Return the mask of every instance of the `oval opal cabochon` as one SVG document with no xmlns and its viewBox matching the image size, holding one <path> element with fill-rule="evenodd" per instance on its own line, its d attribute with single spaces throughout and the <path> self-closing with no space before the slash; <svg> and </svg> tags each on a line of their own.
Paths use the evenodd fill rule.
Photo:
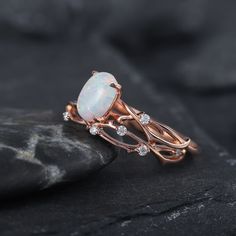
<svg viewBox="0 0 236 236">
<path fill-rule="evenodd" d="M 85 120 L 87 121 L 91 121 L 95 119 L 95 118 L 99 118 L 106 114 L 106 113 L 109 109 L 115 100 L 117 96 L 117 92 L 116 88 L 110 86 L 110 84 L 114 83 L 118 83 L 117 82 L 113 75 L 109 73 L 105 72 L 96 72 L 85 84 L 82 89 L 79 95 L 77 102 L 77 107 L 79 115 Z"/>
</svg>

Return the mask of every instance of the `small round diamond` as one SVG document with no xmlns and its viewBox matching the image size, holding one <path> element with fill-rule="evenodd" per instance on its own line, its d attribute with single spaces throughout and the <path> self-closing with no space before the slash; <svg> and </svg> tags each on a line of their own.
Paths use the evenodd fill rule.
<svg viewBox="0 0 236 236">
<path fill-rule="evenodd" d="M 117 134 L 120 136 L 122 136 L 126 135 L 127 131 L 127 128 L 125 126 L 121 125 L 122 126 L 118 126 L 117 130 Z"/>
<path fill-rule="evenodd" d="M 145 156 L 150 150 L 146 145 L 142 144 L 138 149 L 137 147 L 137 151 L 140 156 Z"/>
<path fill-rule="evenodd" d="M 63 115 L 64 122 L 65 121 L 69 121 L 70 119 L 69 113 L 68 112 L 64 112 Z"/>
<path fill-rule="evenodd" d="M 89 131 L 91 135 L 97 135 L 99 132 L 99 128 L 96 126 L 94 125 L 90 127 Z"/>
<path fill-rule="evenodd" d="M 175 153 L 176 153 L 177 156 L 180 156 L 182 154 L 182 150 L 178 149 L 177 149 Z"/>
<path fill-rule="evenodd" d="M 146 125 L 150 122 L 150 116 L 147 114 L 141 114 L 140 116 L 140 120 L 141 124 Z"/>
</svg>

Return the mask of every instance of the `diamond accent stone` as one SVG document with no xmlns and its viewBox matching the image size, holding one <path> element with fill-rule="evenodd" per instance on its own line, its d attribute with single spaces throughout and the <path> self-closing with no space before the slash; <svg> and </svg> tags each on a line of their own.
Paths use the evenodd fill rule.
<svg viewBox="0 0 236 236">
<path fill-rule="evenodd" d="M 175 153 L 176 153 L 177 156 L 180 156 L 182 154 L 182 150 L 178 149 L 177 149 Z"/>
<path fill-rule="evenodd" d="M 117 134 L 120 136 L 122 136 L 126 135 L 127 131 L 127 128 L 123 125 L 119 126 L 118 126 L 117 130 Z"/>
<path fill-rule="evenodd" d="M 89 131 L 91 135 L 97 135 L 99 132 L 99 128 L 95 125 L 94 125 L 90 127 Z"/>
<path fill-rule="evenodd" d="M 141 124 L 145 125 L 149 124 L 150 120 L 150 116 L 149 115 L 144 113 L 145 114 L 141 114 L 140 117 L 140 119 L 139 119 L 141 123 Z"/>
<path fill-rule="evenodd" d="M 63 115 L 64 122 L 65 121 L 69 121 L 70 119 L 69 113 L 68 112 L 64 112 Z"/>
<path fill-rule="evenodd" d="M 137 151 L 140 156 L 144 156 L 147 155 L 148 152 L 150 152 L 150 149 L 144 144 L 142 144 L 138 149 L 137 147 Z"/>
</svg>

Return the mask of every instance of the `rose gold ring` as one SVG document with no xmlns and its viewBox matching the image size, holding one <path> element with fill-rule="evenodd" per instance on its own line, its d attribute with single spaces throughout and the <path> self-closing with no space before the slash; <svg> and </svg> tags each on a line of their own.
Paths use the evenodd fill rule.
<svg viewBox="0 0 236 236">
<path fill-rule="evenodd" d="M 144 156 L 150 152 L 154 153 L 163 163 L 174 163 L 183 159 L 188 151 L 191 153 L 197 152 L 197 144 L 193 142 L 190 138 L 186 137 L 164 124 L 158 122 L 151 118 L 149 115 L 130 106 L 121 100 L 121 86 L 114 77 L 114 76 L 106 72 L 98 72 L 94 71 L 92 76 L 86 83 L 82 89 L 76 102 L 71 102 L 66 106 L 66 110 L 63 114 L 65 121 L 72 121 L 85 126 L 92 135 L 97 135 L 109 142 L 121 148 L 125 149 L 128 153 L 137 152 L 140 156 Z M 120 138 L 121 135 L 123 139 Z"/>
</svg>

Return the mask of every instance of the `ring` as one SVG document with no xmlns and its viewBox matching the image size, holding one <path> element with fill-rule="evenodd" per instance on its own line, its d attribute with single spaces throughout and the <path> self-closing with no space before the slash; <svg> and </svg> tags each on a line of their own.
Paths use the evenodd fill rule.
<svg viewBox="0 0 236 236">
<path fill-rule="evenodd" d="M 135 152 L 142 156 L 144 156 L 150 152 L 154 153 L 163 163 L 174 163 L 183 159 L 188 151 L 191 153 L 196 153 L 198 148 L 196 143 L 195 143 L 188 138 L 166 125 L 156 121 L 147 114 L 128 105 L 121 99 L 122 87 L 111 73 L 92 71 L 92 77 L 86 82 L 79 95 L 77 101 L 71 102 L 66 106 L 66 111 L 63 115 L 65 121 L 72 121 L 85 126 L 92 135 L 97 135 L 109 142 L 121 148 L 125 149 L 128 153 Z"/>
</svg>

